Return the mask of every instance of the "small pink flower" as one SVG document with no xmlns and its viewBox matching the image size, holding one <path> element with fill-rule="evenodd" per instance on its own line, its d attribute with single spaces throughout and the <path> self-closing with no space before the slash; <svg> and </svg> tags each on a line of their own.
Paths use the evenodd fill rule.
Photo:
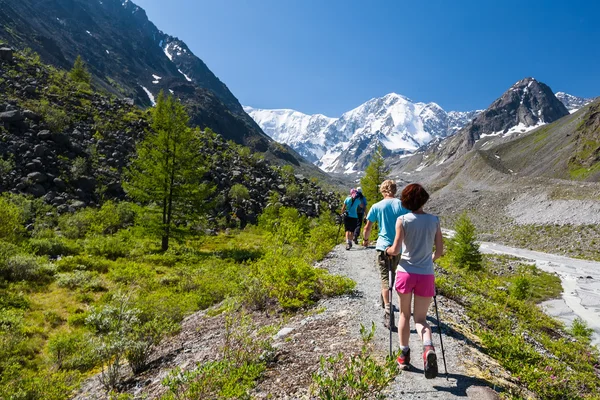
<svg viewBox="0 0 600 400">
<path fill-rule="evenodd" d="M 545 369 L 545 371 L 552 371 L 553 368 L 550 366 L 546 366 Z"/>
<path fill-rule="evenodd" d="M 556 377 L 555 375 L 551 375 L 550 377 L 553 381 L 554 379 L 555 381 Z"/>
</svg>

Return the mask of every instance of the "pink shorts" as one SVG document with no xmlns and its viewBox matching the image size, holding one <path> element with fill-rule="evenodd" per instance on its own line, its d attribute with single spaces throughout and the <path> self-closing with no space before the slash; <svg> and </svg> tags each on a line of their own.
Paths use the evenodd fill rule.
<svg viewBox="0 0 600 400">
<path fill-rule="evenodd" d="M 410 274 L 402 271 L 396 271 L 395 288 L 398 293 L 405 294 L 413 292 L 415 296 L 426 297 L 433 297 L 435 294 L 435 276 L 433 275 Z"/>
</svg>

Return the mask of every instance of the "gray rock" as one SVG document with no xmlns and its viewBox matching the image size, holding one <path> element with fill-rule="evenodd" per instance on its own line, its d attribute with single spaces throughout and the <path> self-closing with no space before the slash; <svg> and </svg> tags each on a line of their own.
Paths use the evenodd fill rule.
<svg viewBox="0 0 600 400">
<path fill-rule="evenodd" d="M 47 177 L 46 174 L 39 172 L 32 172 L 27 175 L 27 178 L 30 182 L 35 183 L 43 183 L 47 181 Z"/>
<path fill-rule="evenodd" d="M 43 157 L 46 152 L 47 148 L 43 145 L 41 144 L 39 144 L 34 147 L 34 155 L 37 157 Z"/>
<path fill-rule="evenodd" d="M 1 49 L 0 47 L 0 60 L 9 62 L 13 60 L 13 50 L 10 48 L 6 47 L 2 47 Z"/>
<path fill-rule="evenodd" d="M 76 201 L 71 204 L 71 207 L 76 210 L 84 208 L 87 205 L 82 201 Z"/>
<path fill-rule="evenodd" d="M 18 110 L 13 110 L 11 111 L 7 111 L 0 113 L 0 121 L 5 122 L 14 122 L 23 121 L 25 117 L 24 116 L 22 112 Z"/>
<path fill-rule="evenodd" d="M 50 140 L 52 137 L 52 135 L 50 131 L 48 130 L 41 130 L 37 135 L 38 138 L 42 140 Z"/>
<path fill-rule="evenodd" d="M 36 197 L 36 198 L 44 196 L 46 193 L 46 191 L 43 186 L 38 183 L 35 184 L 29 187 L 29 193 Z"/>
<path fill-rule="evenodd" d="M 55 178 L 53 181 L 54 184 L 57 189 L 62 192 L 62 191 L 66 190 L 66 185 L 63 180 L 59 178 Z"/>
<path fill-rule="evenodd" d="M 24 117 L 36 122 L 39 122 L 42 118 L 41 116 L 33 111 L 29 110 L 24 110 L 23 113 Z"/>
</svg>

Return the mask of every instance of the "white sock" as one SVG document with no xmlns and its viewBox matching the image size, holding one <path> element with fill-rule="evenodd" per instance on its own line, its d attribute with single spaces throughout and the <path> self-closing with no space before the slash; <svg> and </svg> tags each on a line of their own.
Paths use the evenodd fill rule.
<svg viewBox="0 0 600 400">
<path fill-rule="evenodd" d="M 403 354 L 406 354 L 409 350 L 409 346 L 400 346 L 400 348 Z"/>
<path fill-rule="evenodd" d="M 423 346 L 433 346 L 432 340 L 426 340 L 423 342 Z"/>
</svg>

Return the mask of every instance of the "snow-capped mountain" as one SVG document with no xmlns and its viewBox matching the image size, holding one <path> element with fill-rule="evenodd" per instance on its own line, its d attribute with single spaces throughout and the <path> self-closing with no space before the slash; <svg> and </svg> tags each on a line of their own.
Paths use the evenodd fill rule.
<svg viewBox="0 0 600 400">
<path fill-rule="evenodd" d="M 558 92 L 554 94 L 565 106 L 571 114 L 575 112 L 586 105 L 590 103 L 595 99 L 591 98 L 584 98 L 575 96 L 562 92 Z"/>
<path fill-rule="evenodd" d="M 476 116 L 479 111 L 463 112 L 447 112 L 435 103 L 415 103 L 406 97 L 393 93 L 383 97 L 372 99 L 337 118 L 331 118 L 320 114 L 308 115 L 292 110 L 267 110 L 244 107 L 245 111 L 252 117 L 265 132 L 277 141 L 288 144 L 301 154 L 328 172 L 336 172 L 353 173 L 364 169 L 368 164 L 371 154 L 380 143 L 386 152 L 399 154 L 410 153 L 437 137 L 444 137 L 454 134 Z"/>
<path fill-rule="evenodd" d="M 431 142 L 424 150 L 424 161 L 418 168 L 437 166 L 460 157 L 470 151 L 483 137 L 504 137 L 516 134 L 525 133 L 543 125 L 553 122 L 569 114 L 565 105 L 558 99 L 547 85 L 530 77 L 521 80 L 512 85 L 502 96 L 497 99 L 485 110 L 480 113 L 455 135 L 445 140 Z"/>
</svg>

